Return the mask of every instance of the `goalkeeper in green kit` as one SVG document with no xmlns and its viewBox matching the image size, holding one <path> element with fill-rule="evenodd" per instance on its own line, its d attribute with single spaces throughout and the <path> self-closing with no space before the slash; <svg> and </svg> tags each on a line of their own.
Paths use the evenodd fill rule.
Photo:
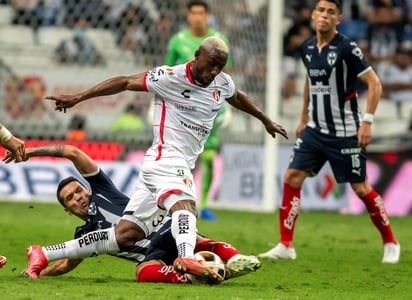
<svg viewBox="0 0 412 300">
<path fill-rule="evenodd" d="M 222 39 L 229 46 L 228 38 L 214 29 L 208 27 L 208 6 L 206 2 L 202 1 L 190 1 L 187 5 L 187 14 L 186 16 L 188 27 L 173 35 L 169 41 L 168 48 L 165 60 L 165 64 L 169 66 L 187 62 L 193 59 L 193 53 L 197 50 L 204 39 L 208 37 L 216 36 Z M 206 220 L 215 220 L 216 218 L 211 211 L 207 209 L 207 203 L 208 195 L 213 179 L 213 164 L 214 158 L 218 152 L 220 144 L 219 133 L 219 129 L 229 124 L 231 116 L 231 112 L 229 107 L 223 106 L 216 119 L 212 130 L 208 139 L 205 144 L 203 153 L 199 156 L 201 171 L 201 201 L 199 205 L 199 217 Z M 226 73 L 231 66 L 230 55 L 224 70 Z"/>
</svg>

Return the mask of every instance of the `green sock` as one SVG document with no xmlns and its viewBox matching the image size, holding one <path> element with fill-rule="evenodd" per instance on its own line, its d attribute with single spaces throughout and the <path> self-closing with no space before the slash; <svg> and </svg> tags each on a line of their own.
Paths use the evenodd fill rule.
<svg viewBox="0 0 412 300">
<path fill-rule="evenodd" d="M 212 184 L 213 176 L 213 162 L 214 158 L 216 155 L 217 151 L 213 149 L 205 149 L 200 156 L 201 176 L 201 199 L 199 207 L 200 210 L 206 208 L 207 206 L 208 195 L 210 188 Z"/>
</svg>

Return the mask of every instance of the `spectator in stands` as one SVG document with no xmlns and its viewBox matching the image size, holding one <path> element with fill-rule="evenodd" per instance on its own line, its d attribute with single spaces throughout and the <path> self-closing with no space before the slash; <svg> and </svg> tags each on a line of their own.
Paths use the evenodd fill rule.
<svg viewBox="0 0 412 300">
<path fill-rule="evenodd" d="M 384 96 L 392 101 L 397 102 L 400 108 L 403 102 L 412 102 L 412 50 L 407 48 L 399 47 L 396 52 L 393 60 L 388 64 L 381 77 L 382 82 L 383 86 Z"/>
<path fill-rule="evenodd" d="M 84 17 L 78 17 L 75 22 L 73 29 L 73 35 L 67 39 L 62 40 L 58 46 L 55 51 L 56 58 L 58 62 L 68 64 L 93 65 L 104 65 L 105 62 L 101 54 L 92 42 L 87 36 L 87 29 L 89 24 Z"/>
<path fill-rule="evenodd" d="M 285 17 L 290 18 L 294 18 L 302 6 L 307 7 L 312 7 L 315 5 L 316 1 L 317 0 L 284 0 L 285 6 L 284 13 Z"/>
<path fill-rule="evenodd" d="M 399 1 L 395 0 L 370 0 L 367 17 L 368 19 L 368 26 L 366 30 L 365 35 L 359 42 L 360 47 L 368 50 L 372 61 L 370 63 L 377 61 L 388 61 L 392 59 L 398 46 L 401 44 L 403 37 L 403 28 L 401 23 L 402 15 Z"/>
<path fill-rule="evenodd" d="M 138 105 L 134 103 L 131 103 L 126 106 L 125 110 L 114 122 L 110 124 L 109 129 L 111 132 L 118 131 L 134 131 L 132 132 L 141 131 L 145 131 L 145 123 L 141 116 L 142 114 L 142 108 Z"/>
<path fill-rule="evenodd" d="M 14 15 L 12 20 L 12 24 L 21 25 L 25 25 L 31 27 L 33 31 L 33 42 L 36 43 L 38 42 L 38 30 L 41 25 L 40 6 L 40 0 L 12 0 L 11 3 L 14 11 Z"/>
<path fill-rule="evenodd" d="M 303 41 L 313 35 L 314 33 L 311 23 L 311 15 L 312 11 L 306 4 L 302 4 L 296 8 L 296 13 L 291 27 L 289 28 L 284 36 L 283 42 L 283 46 L 282 75 L 282 92 L 281 92 L 283 99 L 289 99 L 297 94 L 297 81 L 299 77 L 304 77 L 305 75 L 299 73 L 299 69 L 300 61 L 299 63 L 300 53 L 299 48 Z"/>
<path fill-rule="evenodd" d="M 99 27 L 105 27 L 105 10 L 101 0 L 64 0 L 64 7 L 65 13 L 63 23 L 69 27 L 73 27 L 79 17 L 87 21 L 90 26 L 94 28 Z"/>
<path fill-rule="evenodd" d="M 66 136 L 66 140 L 79 142 L 87 140 L 86 122 L 86 118 L 84 116 L 80 115 L 74 115 L 69 124 L 68 128 L 69 130 Z"/>
<path fill-rule="evenodd" d="M 364 0 L 346 0 L 342 2 L 342 22 L 337 26 L 339 33 L 346 35 L 356 41 L 358 41 L 363 38 L 368 23 L 367 18 L 368 2 Z"/>
<path fill-rule="evenodd" d="M 164 58 L 167 52 L 167 47 L 158 47 L 158 45 L 162 45 L 167 44 L 170 38 L 175 31 L 176 33 L 177 26 L 174 20 L 174 14 L 166 11 L 159 12 L 159 18 L 155 21 L 153 25 L 149 31 L 149 35 L 147 48 L 152 55 L 146 55 L 147 60 L 146 62 L 148 66 L 154 65 L 158 65 L 163 64 Z"/>
<path fill-rule="evenodd" d="M 114 31 L 116 44 L 122 49 L 133 52 L 136 59 L 141 59 L 141 54 L 145 54 L 149 51 L 146 46 L 148 39 L 148 32 L 153 24 L 153 21 L 147 11 L 143 7 L 130 4 L 125 9 L 115 24 Z"/>
<path fill-rule="evenodd" d="M 255 102 L 259 107 L 263 108 L 264 104 L 264 100 L 266 87 L 266 58 L 264 54 L 251 57 L 246 64 L 245 70 L 244 81 L 242 87 L 248 94 L 253 95 Z"/>
<path fill-rule="evenodd" d="M 299 49 L 302 42 L 314 34 L 311 24 L 311 15 L 312 11 L 309 7 L 305 6 L 301 6 L 297 11 L 296 15 L 291 26 L 285 35 L 284 40 L 284 55 L 299 59 L 300 55 Z"/>
</svg>

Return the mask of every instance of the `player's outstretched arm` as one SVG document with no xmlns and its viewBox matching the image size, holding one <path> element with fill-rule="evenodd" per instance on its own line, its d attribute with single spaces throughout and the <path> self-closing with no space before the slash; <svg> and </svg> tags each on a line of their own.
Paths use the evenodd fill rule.
<svg viewBox="0 0 412 300">
<path fill-rule="evenodd" d="M 73 146 L 69 145 L 55 144 L 56 145 L 51 145 L 39 147 L 27 148 L 26 151 L 24 160 L 28 160 L 32 157 L 46 156 L 66 158 L 72 161 L 76 168 L 80 174 L 88 174 L 96 172 L 98 168 L 97 164 L 85 153 L 79 149 Z M 2 160 L 8 163 L 13 161 L 17 162 L 13 153 L 7 151 L 4 159 Z"/>
<path fill-rule="evenodd" d="M 70 95 L 48 96 L 44 97 L 49 100 L 55 101 L 55 110 L 60 111 L 64 111 L 68 108 L 72 107 L 78 103 L 95 97 L 111 95 L 119 93 L 127 90 L 134 91 L 146 91 L 144 84 L 144 79 L 146 72 L 130 76 L 120 76 L 111 78 L 104 81 L 94 86 L 83 92 L 76 94 Z"/>
<path fill-rule="evenodd" d="M 231 98 L 226 99 L 232 106 L 249 114 L 260 120 L 264 125 L 266 130 L 274 139 L 277 133 L 281 135 L 288 140 L 288 136 L 286 130 L 280 125 L 274 122 L 249 98 L 247 94 L 237 89 L 235 93 Z"/>
</svg>

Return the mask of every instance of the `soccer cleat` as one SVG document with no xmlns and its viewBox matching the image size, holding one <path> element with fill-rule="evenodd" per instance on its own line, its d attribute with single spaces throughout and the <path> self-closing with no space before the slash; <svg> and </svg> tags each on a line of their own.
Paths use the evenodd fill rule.
<svg viewBox="0 0 412 300">
<path fill-rule="evenodd" d="M 294 260 L 297 256 L 294 248 L 290 247 L 287 247 L 281 243 L 278 243 L 275 247 L 264 253 L 259 254 L 258 257 L 262 258 L 279 259 L 290 259 Z"/>
<path fill-rule="evenodd" d="M 382 263 L 389 263 L 394 264 L 398 263 L 400 255 L 400 245 L 398 242 L 397 244 L 393 243 L 385 243 L 384 246 L 384 255 L 382 261 Z"/>
<path fill-rule="evenodd" d="M 1 256 L 0 254 L 0 268 L 2 268 L 7 262 L 7 258 L 5 256 Z"/>
<path fill-rule="evenodd" d="M 216 216 L 208 209 L 201 209 L 200 212 L 200 218 L 208 221 L 214 221 L 216 220 Z"/>
<path fill-rule="evenodd" d="M 260 268 L 261 264 L 260 260 L 255 256 L 248 256 L 240 254 L 236 254 L 236 255 L 229 259 L 226 264 L 226 268 L 225 279 L 228 279 L 240 276 L 245 275 Z"/>
<path fill-rule="evenodd" d="M 218 273 L 206 266 L 202 264 L 197 260 L 192 258 L 187 258 L 179 257 L 174 260 L 174 267 L 175 271 L 183 274 L 187 273 L 195 276 L 199 280 L 203 280 L 210 284 L 218 284 L 222 282 L 223 278 Z"/>
<path fill-rule="evenodd" d="M 48 261 L 44 254 L 42 250 L 42 247 L 38 245 L 33 245 L 26 249 L 26 256 L 28 257 L 29 261 L 28 267 L 26 272 L 25 273 L 27 276 L 35 279 L 39 278 L 40 274 L 40 272 L 48 266 Z"/>
</svg>

